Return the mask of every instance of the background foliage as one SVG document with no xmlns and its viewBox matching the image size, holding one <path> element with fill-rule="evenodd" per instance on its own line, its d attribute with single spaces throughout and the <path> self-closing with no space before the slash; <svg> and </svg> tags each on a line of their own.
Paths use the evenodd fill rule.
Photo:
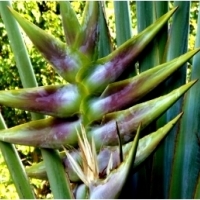
<svg viewBox="0 0 200 200">
<path fill-rule="evenodd" d="M 13 1 L 13 8 L 30 21 L 49 32 L 64 42 L 64 39 L 58 2 L 38 1 Z M 6 90 L 22 88 L 22 86 L 12 53 L 10 47 L 6 31 L 1 18 L 0 19 L 0 90 Z M 54 71 L 49 64 L 45 61 L 25 35 L 24 36 L 28 50 L 37 80 L 38 85 L 50 85 L 53 83 L 60 83 L 63 81 Z M 18 196 L 13 185 L 1 154 L 0 155 L 0 198 L 17 198 Z M 27 112 L 2 106 L 0 109 L 8 127 L 10 127 L 30 121 L 30 114 Z M 31 163 L 40 161 L 40 153 L 39 149 L 29 148 L 30 147 L 17 146 L 19 152 L 24 165 L 28 167 Z M 196 34 L 196 24 L 198 12 L 198 2 L 191 2 L 190 19 L 189 49 L 194 49 L 194 42 Z M 48 195 L 49 191 L 49 186 L 47 181 L 32 180 L 32 184 L 35 189 L 38 198 L 52 198 L 52 196 Z M 106 2 L 106 13 L 112 39 L 116 45 L 115 35 L 116 33 L 114 24 L 113 3 L 109 1 L 110 2 Z M 137 34 L 136 6 L 134 1 L 130 1 L 132 24 L 132 35 Z M 72 2 L 72 5 L 81 21 L 81 16 L 84 6 L 84 2 L 80 1 L 81 2 Z"/>
</svg>

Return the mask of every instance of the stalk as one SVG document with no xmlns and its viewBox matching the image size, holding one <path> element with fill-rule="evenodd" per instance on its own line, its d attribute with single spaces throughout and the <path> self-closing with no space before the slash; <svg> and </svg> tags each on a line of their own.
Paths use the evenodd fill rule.
<svg viewBox="0 0 200 200">
<path fill-rule="evenodd" d="M 17 65 L 20 76 L 23 86 L 24 87 L 37 87 L 37 85 L 35 77 L 31 63 L 26 49 L 20 32 L 17 24 L 7 7 L 11 7 L 11 5 L 9 1 L 5 1 L 0 3 L 1 15 L 2 17 L 7 30 L 8 36 L 10 40 L 11 47 L 15 56 L 16 64 Z M 69 181 L 66 181 L 66 177 L 64 172 L 63 171 L 63 166 L 61 162 L 58 162 L 56 167 L 54 169 L 54 163 L 55 159 L 59 160 L 59 157 L 55 151 L 53 154 L 52 150 L 43 150 L 42 148 L 42 154 L 44 157 L 45 164 L 47 168 L 47 174 L 50 180 L 50 182 L 51 188 L 53 192 L 54 198 L 69 198 L 71 197 L 71 193 L 69 189 Z M 17 179 L 16 183 L 16 187 L 17 187 L 21 184 L 29 185 L 27 184 L 29 183 L 19 180 L 21 179 Z M 41 115 L 36 114 L 32 114 L 32 119 L 36 120 L 37 119 L 42 119 Z M 56 191 L 65 191 L 65 192 L 58 193 L 54 191 Z M 59 181 L 57 177 L 58 174 L 60 174 L 59 178 Z M 25 188 L 25 186 L 20 186 L 20 188 Z M 19 170 L 22 172 L 23 169 Z M 25 197 L 23 198 L 27 198 L 29 197 Z M 9 160 L 11 159 L 10 157 Z"/>
</svg>

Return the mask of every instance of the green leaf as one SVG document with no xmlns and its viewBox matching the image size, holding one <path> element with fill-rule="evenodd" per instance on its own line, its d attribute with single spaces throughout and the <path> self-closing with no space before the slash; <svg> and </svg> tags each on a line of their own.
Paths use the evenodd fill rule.
<svg viewBox="0 0 200 200">
<path fill-rule="evenodd" d="M 8 168 L 14 184 L 16 188 L 19 198 L 26 199 L 35 199 L 35 196 L 33 192 L 23 165 L 18 154 L 17 150 L 16 150 L 14 145 L 8 143 L 2 142 L 0 142 L 0 146 L 1 152 L 4 158 Z M 0 129 L 5 129 L 7 128 L 4 122 L 2 115 L 0 113 Z"/>
<path fill-rule="evenodd" d="M 68 178 L 68 176 L 66 176 L 66 174 L 62 165 L 62 162 L 59 155 L 58 151 L 47 149 L 49 150 L 44 149 L 43 150 L 42 154 L 44 159 L 46 160 L 45 163 L 49 181 L 50 181 L 52 193 L 53 193 L 55 199 L 72 199 L 73 197 Z M 59 172 L 55 170 L 56 169 L 60 170 L 59 171 Z M 52 157 L 52 159 L 51 160 L 48 158 Z M 54 172 L 58 172 L 57 174 Z M 48 166 L 51 165 L 50 167 Z"/>
<path fill-rule="evenodd" d="M 157 50 L 159 55 L 159 58 L 157 58 L 159 64 L 165 62 L 166 58 L 166 48 L 168 36 L 168 24 L 166 24 L 162 29 L 160 33 L 156 39 Z M 156 18 L 158 18 L 164 14 L 167 13 L 168 9 L 168 6 L 169 2 L 167 1 L 155 1 L 154 11 L 155 11 Z"/>
<path fill-rule="evenodd" d="M 176 152 L 176 146 L 178 134 L 180 127 L 181 126 L 177 125 L 170 134 L 170 135 L 165 141 L 156 154 L 154 158 L 152 176 L 155 177 L 154 182 L 152 186 L 152 194 L 151 198 L 184 198 L 180 196 L 169 196 L 170 187 L 171 183 L 170 184 L 173 171 L 172 170 L 173 163 L 175 160 L 174 156 L 174 152 Z M 170 33 L 166 51 L 167 53 L 166 59 L 170 60 L 186 52 L 187 52 L 188 35 L 189 25 L 189 14 L 190 2 L 182 2 L 178 1 L 173 3 L 179 8 L 172 19 L 172 24 L 170 28 Z M 186 71 L 187 65 L 185 64 L 181 69 L 177 70 L 177 72 L 172 75 L 162 87 L 165 88 L 162 93 L 167 93 L 173 89 L 178 87 L 186 82 Z M 179 98 L 181 99 L 175 103 L 166 113 L 166 114 L 161 117 L 157 123 L 158 127 L 163 126 L 167 121 L 175 116 L 182 111 L 183 102 L 183 98 Z M 174 185 L 173 187 L 176 194 L 180 193 L 180 186 Z M 160 182 L 164 182 L 166 184 L 161 185 Z M 179 155 L 180 159 L 183 156 Z M 160 187 L 159 192 L 157 191 Z"/>
<path fill-rule="evenodd" d="M 113 49 L 111 39 L 111 37 L 108 26 L 106 19 L 105 4 L 106 3 L 102 1 L 101 4 L 101 6 L 99 6 L 99 16 L 100 14 L 99 21 L 99 28 L 101 31 L 99 33 L 99 37 L 98 54 L 98 58 L 100 58 L 104 57 L 109 54 L 110 54 Z"/>
<path fill-rule="evenodd" d="M 113 1 L 114 5 L 115 18 L 116 34 L 117 45 L 119 46 L 128 40 L 132 36 L 131 29 L 131 23 L 130 10 L 130 6 L 128 1 Z"/>
<path fill-rule="evenodd" d="M 200 180 L 198 177 L 198 183 L 197 181 L 196 186 L 194 194 L 194 199 L 199 199 L 200 197 Z"/>
<path fill-rule="evenodd" d="M 14 54 L 14 56 L 16 63 L 21 79 L 22 83 L 24 87 L 32 87 L 35 85 L 37 85 L 33 70 L 27 50 L 26 50 L 24 42 L 18 25 L 13 17 L 10 13 L 8 9 L 8 5 L 10 7 L 11 5 L 9 1 L 2 1 L 0 5 L 0 12 L 7 31 L 10 42 L 11 47 Z"/>
<path fill-rule="evenodd" d="M 155 11 L 155 2 L 151 1 L 137 1 L 136 4 L 137 17 L 138 21 L 137 26 L 139 34 L 143 30 L 150 25 L 155 22 L 156 18 Z M 158 40 L 159 37 L 157 37 L 152 40 L 150 44 L 149 43 L 149 48 L 148 48 L 144 50 L 143 55 L 145 56 L 140 57 L 139 60 L 139 71 L 142 72 L 147 70 L 153 66 L 160 64 L 158 58 L 158 52 L 159 52 L 157 48 L 158 48 L 157 44 Z M 151 51 L 149 51 L 149 49 L 150 47 Z M 166 26 L 165 24 L 164 28 Z"/>
<path fill-rule="evenodd" d="M 200 89 L 199 91 L 200 83 L 198 82 L 188 93 L 184 100 L 183 110 L 185 114 L 184 115 L 181 121 L 176 141 L 176 150 L 174 156 L 174 160 L 172 168 L 172 173 L 170 185 L 169 198 L 195 198 L 200 199 L 199 188 L 199 184 L 200 176 L 199 172 L 200 166 L 200 139 L 199 141 L 200 131 L 199 133 L 200 127 L 199 119 L 200 109 L 199 101 L 200 95 Z M 200 56 L 198 52 L 193 58 L 193 62 L 191 74 L 191 78 L 198 78 L 199 80 L 200 75 L 200 71 L 199 66 Z M 198 47 L 200 46 L 200 17 L 198 16 L 197 32 L 195 46 Z M 179 186 L 177 189 L 177 184 Z"/>
</svg>

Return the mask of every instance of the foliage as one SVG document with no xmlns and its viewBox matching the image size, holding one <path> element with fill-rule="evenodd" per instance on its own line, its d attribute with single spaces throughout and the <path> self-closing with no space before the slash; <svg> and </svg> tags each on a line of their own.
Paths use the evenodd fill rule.
<svg viewBox="0 0 200 200">
<path fill-rule="evenodd" d="M 45 30 L 46 30 L 54 35 L 62 41 L 64 41 L 62 30 L 61 20 L 59 10 L 59 6 L 57 2 L 14 2 L 13 6 L 16 10 L 24 15 L 24 17 L 33 22 L 40 27 Z M 2 82 L 0 90 L 17 89 L 22 87 L 19 77 L 19 75 L 16 69 L 15 62 L 12 54 L 10 48 L 4 26 L 2 22 L 0 24 L 0 33 L 2 33 L 2 40 L 0 40 L 1 44 L 1 53 L 0 57 L 1 61 L 0 68 L 0 73 L 2 73 Z M 36 75 L 37 81 L 39 85 L 47 85 L 65 83 L 60 77 L 55 74 L 51 67 L 42 57 L 37 51 L 28 38 L 24 35 L 27 45 L 31 60 L 34 67 L 34 71 Z M 2 106 L 2 113 L 7 123 L 8 127 L 12 127 L 16 125 L 21 124 L 25 122 L 30 121 L 30 113 L 16 109 L 12 109 Z M 28 166 L 31 163 L 40 161 L 40 152 L 37 156 L 37 149 L 28 149 L 20 146 L 18 147 L 22 160 L 24 157 L 24 165 Z M 190 31 L 190 36 L 189 41 L 190 49 L 194 49 L 194 42 L 196 34 L 197 5 L 193 1 L 191 10 Z M 136 29 L 135 4 L 131 2 L 132 19 L 133 23 L 132 32 L 136 34 Z M 73 2 L 72 4 L 78 16 L 81 18 L 80 10 L 83 10 L 84 3 L 77 3 Z M 111 11 L 112 9 L 110 2 L 107 2 L 107 6 L 111 13 L 107 12 L 109 21 L 110 24 L 114 23 L 113 15 Z M 115 42 L 114 48 L 118 47 L 117 46 L 115 38 L 115 27 L 112 25 L 110 30 L 111 30 L 112 41 Z M 52 196 L 47 196 L 48 190 L 42 197 L 41 192 L 38 192 L 37 198 L 51 197 Z M 39 191 L 39 182 L 33 180 L 32 184 L 36 185 L 36 189 Z M 9 198 L 6 196 L 2 196 L 2 198 Z M 9 189 L 8 185 L 4 190 Z"/>
</svg>

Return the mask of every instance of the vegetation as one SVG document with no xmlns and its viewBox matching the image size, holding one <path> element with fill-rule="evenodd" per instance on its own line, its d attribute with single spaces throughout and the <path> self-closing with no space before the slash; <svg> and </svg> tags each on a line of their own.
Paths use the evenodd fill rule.
<svg viewBox="0 0 200 200">
<path fill-rule="evenodd" d="M 110 1 L 106 2 L 104 11 L 99 3 L 71 2 L 72 10 L 69 3 L 47 2 L 13 2 L 11 12 L 7 8 L 8 2 L 0 2 L 0 13 L 2 18 L 0 29 L 1 35 L 0 76 L 1 74 L 0 94 L 1 112 L 3 117 L 1 121 L 0 146 L 3 155 L 11 175 L 12 181 L 8 175 L 8 171 L 3 162 L 3 156 L 0 157 L 1 172 L 5 174 L 1 179 L 1 198 L 17 198 L 10 183 L 14 182 L 19 198 L 70 198 L 74 195 L 79 198 L 96 197 L 105 193 L 104 185 L 109 188 L 117 186 L 111 180 L 121 179 L 117 193 L 110 190 L 104 198 L 116 198 L 121 190 L 121 198 L 199 198 L 199 169 L 198 94 L 198 63 L 199 55 L 194 56 L 200 49 L 193 50 L 195 38 L 199 38 L 196 22 L 198 10 L 198 3 L 180 2 L 171 3 L 163 2 L 114 2 L 114 10 Z M 53 53 L 57 59 L 67 51 L 71 56 L 72 61 L 79 64 L 70 66 L 74 71 L 66 74 L 49 56 Z M 23 17 L 68 45 L 67 50 L 62 44 L 23 19 Z M 74 95 L 75 99 L 62 102 L 60 98 L 56 99 L 60 90 L 67 95 Z M 61 126 L 68 126 L 65 132 L 71 135 L 69 139 L 59 137 Z M 100 28 L 99 42 L 96 43 L 98 37 L 90 37 L 90 27 L 94 27 L 94 33 L 98 33 L 97 24 Z M 107 151 L 113 155 L 105 157 L 108 161 L 105 166 L 99 164 Z M 23 169 L 23 165 L 27 167 L 28 176 L 43 179 L 31 179 L 31 186 Z M 43 103 L 35 103 L 37 98 L 44 102 L 51 98 L 51 102 L 46 108 Z M 97 159 L 96 165 L 98 170 L 93 166 L 85 168 L 92 159 Z M 85 157 L 82 161 L 79 170 L 80 152 L 77 148 L 78 142 L 82 153 Z M 15 19 L 23 29 L 23 41 L 19 38 L 22 33 L 17 28 Z M 110 77 L 100 70 L 109 65 Z M 80 47 L 86 40 L 89 44 L 84 52 Z M 130 67 L 122 73 L 116 66 Z M 83 136 L 77 137 L 76 129 L 82 130 Z M 87 137 L 80 127 L 80 120 L 86 130 Z M 136 27 L 139 33 L 137 39 L 128 39 L 137 33 Z M 89 153 L 92 157 L 87 163 L 83 163 Z M 107 16 L 110 34 L 107 27 L 103 13 Z M 110 104 L 106 100 L 114 97 L 120 101 L 112 100 Z M 27 46 L 29 58 L 23 45 L 24 40 Z M 72 194 L 71 190 L 75 184 L 78 189 Z M 191 87 L 185 98 L 179 98 Z M 156 148 L 167 133 L 168 137 Z M 85 16 L 79 13 L 86 7 Z M 80 26 L 75 16 L 84 23 Z M 137 88 L 133 93 L 128 87 Z M 108 132 L 110 124 L 114 132 Z M 44 141 L 40 136 L 49 137 Z M 46 93 L 45 99 L 39 95 Z M 93 169 L 92 173 L 87 171 L 88 168 Z M 199 40 L 194 46 L 199 47 Z M 118 66 L 117 58 L 122 63 Z M 29 88 L 37 86 L 37 90 Z M 35 110 L 42 114 L 34 114 Z M 90 147 L 91 140 L 95 143 Z M 58 46 L 52 46 L 52 41 Z M 115 72 L 120 74 L 115 78 Z M 103 144 L 99 138 L 104 138 Z M 80 181 L 86 184 L 81 186 Z M 70 17 L 66 15 L 70 11 Z M 36 122 L 30 122 L 31 118 Z M 27 145 L 32 147 L 26 147 L 21 145 Z M 90 12 L 91 18 L 87 17 Z M 152 24 L 151 28 L 146 28 Z M 101 187 L 96 187 L 101 183 Z M 28 89 L 19 89 L 23 87 Z"/>
</svg>

